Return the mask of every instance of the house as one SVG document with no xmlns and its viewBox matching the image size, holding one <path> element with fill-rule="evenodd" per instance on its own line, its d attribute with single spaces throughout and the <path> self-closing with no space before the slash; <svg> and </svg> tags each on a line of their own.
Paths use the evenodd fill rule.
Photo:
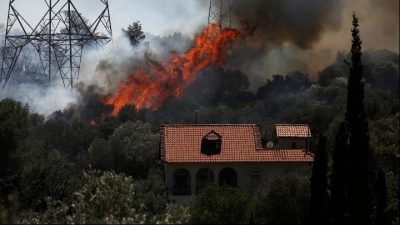
<svg viewBox="0 0 400 225">
<path fill-rule="evenodd" d="M 289 126 L 285 126 L 285 132 L 281 132 L 282 124 L 276 127 L 279 148 L 274 147 L 267 149 L 262 146 L 259 126 L 255 124 L 172 124 L 170 125 L 161 125 L 160 136 L 160 155 L 165 167 L 168 200 L 181 204 L 186 204 L 193 200 L 198 192 L 211 182 L 221 185 L 234 186 L 240 186 L 246 188 L 251 192 L 255 191 L 259 185 L 268 183 L 269 179 L 275 175 L 294 171 L 310 173 L 313 160 L 313 155 L 306 150 L 306 144 L 310 134 L 309 129 L 305 137 L 304 132 L 294 133 L 304 126 L 295 126 L 293 130 Z M 288 148 L 283 144 L 285 139 L 297 141 L 295 146 Z M 290 134 L 291 130 L 295 132 Z"/>
</svg>

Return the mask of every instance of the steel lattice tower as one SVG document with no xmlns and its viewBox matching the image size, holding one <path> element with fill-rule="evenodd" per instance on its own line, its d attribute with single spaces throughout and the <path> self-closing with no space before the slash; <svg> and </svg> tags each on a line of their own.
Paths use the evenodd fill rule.
<svg viewBox="0 0 400 225">
<path fill-rule="evenodd" d="M 208 21 L 208 25 L 211 24 L 217 24 L 219 28 L 231 28 L 231 0 L 210 0 L 209 10 Z"/>
<path fill-rule="evenodd" d="M 21 52 L 23 48 L 30 44 L 38 53 L 43 73 L 40 81 L 44 83 L 48 83 L 59 74 L 61 76 L 64 86 L 72 88 L 78 79 L 80 70 L 82 51 L 85 45 L 100 45 L 110 42 L 112 37 L 112 32 L 109 9 L 108 0 L 96 0 L 101 2 L 102 6 L 101 13 L 93 23 L 89 24 L 84 18 L 75 6 L 72 0 L 43 0 L 48 8 L 46 12 L 35 27 L 31 26 L 28 22 L 19 12 L 15 5 L 16 0 L 10 0 L 9 4 L 3 52 L 2 53 L 3 57 L 1 65 L 0 84 L 5 88 L 12 74 Z M 17 34 L 11 30 L 16 29 L 23 31 Z"/>
</svg>

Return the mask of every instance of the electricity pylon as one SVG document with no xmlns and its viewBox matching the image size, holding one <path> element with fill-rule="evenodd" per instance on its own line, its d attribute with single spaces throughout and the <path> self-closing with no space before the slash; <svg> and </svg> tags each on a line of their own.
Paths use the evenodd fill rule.
<svg viewBox="0 0 400 225">
<path fill-rule="evenodd" d="M 108 0 L 96 0 L 101 2 L 102 6 L 102 10 L 94 22 L 90 24 L 77 9 L 72 0 L 42 0 L 46 3 L 47 10 L 40 20 L 35 26 L 31 26 L 15 6 L 16 0 L 10 0 L 9 5 L 4 44 L 2 54 L 2 59 L 0 75 L 0 84 L 5 88 L 13 72 L 21 52 L 26 45 L 31 45 L 35 49 L 38 54 L 42 70 L 39 82 L 48 83 L 59 74 L 65 87 L 73 88 L 79 77 L 79 73 L 81 62 L 82 51 L 84 46 L 93 44 L 100 45 L 110 42 L 112 37 L 112 32 L 109 9 Z"/>
<path fill-rule="evenodd" d="M 209 10 L 208 21 L 208 25 L 212 24 L 216 24 L 219 28 L 231 28 L 232 21 L 231 14 L 231 0 L 210 0 Z"/>
</svg>

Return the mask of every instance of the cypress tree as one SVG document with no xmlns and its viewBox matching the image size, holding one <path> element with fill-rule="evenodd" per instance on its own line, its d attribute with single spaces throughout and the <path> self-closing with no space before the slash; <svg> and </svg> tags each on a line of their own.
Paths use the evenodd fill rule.
<svg viewBox="0 0 400 225">
<path fill-rule="evenodd" d="M 348 135 L 346 123 L 342 122 L 336 135 L 334 147 L 333 152 L 333 161 L 331 177 L 331 183 L 330 187 L 331 193 L 331 198 L 329 206 L 329 215 L 331 219 L 334 224 L 343 224 L 345 221 L 345 201 L 346 197 L 345 186 L 346 168 L 345 167 L 346 157 L 346 153 L 348 146 Z"/>
<path fill-rule="evenodd" d="M 315 156 L 312 171 L 311 182 L 310 213 L 310 222 L 313 224 L 324 224 L 326 220 L 326 211 L 327 189 L 327 163 L 326 142 L 326 138 L 322 136 L 319 139 L 318 149 L 315 154 Z"/>
<path fill-rule="evenodd" d="M 367 224 L 371 223 L 371 200 L 370 191 L 369 148 L 369 144 L 368 124 L 365 117 L 364 104 L 364 84 L 362 80 L 363 76 L 363 66 L 361 60 L 362 53 L 361 50 L 361 46 L 362 42 L 359 35 L 359 26 L 357 16 L 353 14 L 352 42 L 351 51 L 351 66 L 348 81 L 348 85 L 347 108 L 345 116 L 349 130 L 349 137 L 348 160 L 347 166 L 348 172 L 348 188 L 349 222 L 353 224 Z"/>
</svg>

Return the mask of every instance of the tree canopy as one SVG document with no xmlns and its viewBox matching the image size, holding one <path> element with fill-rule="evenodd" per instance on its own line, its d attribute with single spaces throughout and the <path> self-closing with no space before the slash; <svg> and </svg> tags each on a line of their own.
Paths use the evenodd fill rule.
<svg viewBox="0 0 400 225">
<path fill-rule="evenodd" d="M 142 30 L 142 26 L 140 22 L 138 21 L 136 21 L 129 25 L 126 30 L 124 29 L 122 29 L 122 30 L 128 37 L 130 41 L 131 45 L 135 46 L 139 44 L 142 40 L 144 40 L 146 36 L 145 35 Z"/>
</svg>

